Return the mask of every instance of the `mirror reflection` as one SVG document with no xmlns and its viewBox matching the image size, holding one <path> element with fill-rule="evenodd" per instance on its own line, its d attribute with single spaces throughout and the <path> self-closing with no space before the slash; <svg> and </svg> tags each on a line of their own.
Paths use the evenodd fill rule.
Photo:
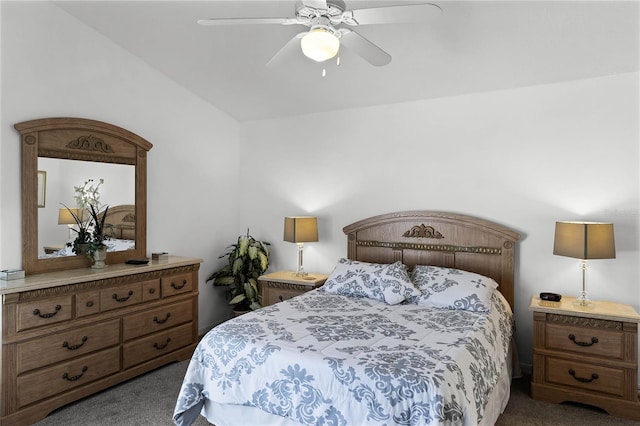
<svg viewBox="0 0 640 426">
<path fill-rule="evenodd" d="M 73 243 L 78 235 L 78 225 L 66 207 L 72 210 L 82 218 L 86 217 L 78 207 L 78 192 L 73 188 L 85 186 L 88 181 L 87 188 L 97 189 L 100 206 L 109 206 L 106 221 L 110 237 L 106 242 L 109 251 L 135 250 L 135 166 L 131 165 L 104 163 L 52 158 L 38 157 L 38 171 L 46 171 L 46 186 L 42 188 L 44 199 L 43 207 L 38 208 L 38 259 L 46 258 L 74 256 Z"/>
</svg>

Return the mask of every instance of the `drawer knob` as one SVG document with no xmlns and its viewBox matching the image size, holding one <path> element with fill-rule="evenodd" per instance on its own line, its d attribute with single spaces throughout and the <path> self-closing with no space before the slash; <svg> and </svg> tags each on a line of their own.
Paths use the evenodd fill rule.
<svg viewBox="0 0 640 426">
<path fill-rule="evenodd" d="M 168 345 L 171 340 L 170 338 L 167 338 L 166 342 L 163 344 L 154 343 L 153 347 L 159 350 L 165 349 Z"/>
<path fill-rule="evenodd" d="M 155 292 L 155 288 L 150 288 L 149 290 L 149 294 L 154 294 Z"/>
<path fill-rule="evenodd" d="M 73 376 L 69 376 L 68 373 L 64 373 L 62 376 L 62 378 L 68 381 L 75 381 L 81 378 L 88 369 L 88 367 L 86 366 L 84 366 L 81 373 L 77 375 Z"/>
<path fill-rule="evenodd" d="M 171 283 L 171 287 L 177 290 L 181 289 L 187 284 L 187 280 L 185 278 L 182 282 L 182 285 L 179 285 L 173 282 Z"/>
<path fill-rule="evenodd" d="M 167 313 L 164 319 L 160 319 L 156 316 L 154 316 L 153 321 L 158 324 L 162 324 L 166 322 L 169 318 L 170 317 L 170 313 Z"/>
<path fill-rule="evenodd" d="M 589 378 L 579 377 L 575 375 L 576 373 L 573 369 L 569 369 L 568 372 L 574 379 L 580 382 L 584 383 L 588 383 L 598 379 L 599 378 L 598 374 L 594 373 L 591 374 L 591 378 Z"/>
<path fill-rule="evenodd" d="M 50 313 L 43 314 L 39 309 L 35 309 L 33 312 L 33 315 L 38 316 L 41 318 L 50 318 L 57 314 L 61 309 L 62 308 L 61 305 L 56 305 L 54 309 L 55 309 L 55 311 Z"/>
<path fill-rule="evenodd" d="M 279 295 L 278 297 L 281 302 L 284 300 L 282 295 Z"/>
<path fill-rule="evenodd" d="M 81 340 L 83 342 L 75 345 L 69 345 L 67 341 L 63 342 L 62 347 L 64 347 L 68 349 L 69 350 L 76 350 L 83 346 L 84 344 L 88 339 L 88 337 L 87 336 L 83 336 Z"/>
<path fill-rule="evenodd" d="M 593 344 L 598 343 L 599 339 L 596 337 L 592 337 L 590 342 L 577 341 L 574 339 L 576 339 L 574 334 L 569 334 L 568 337 L 573 343 L 579 346 L 584 347 L 592 346 Z"/>
<path fill-rule="evenodd" d="M 94 306 L 94 302 L 92 301 L 87 301 L 86 303 L 86 307 L 90 308 Z"/>
<path fill-rule="evenodd" d="M 118 297 L 118 296 L 115 292 L 112 296 L 112 298 L 118 302 L 125 302 L 133 295 L 133 291 L 131 290 L 129 290 L 128 295 L 123 297 Z"/>
</svg>

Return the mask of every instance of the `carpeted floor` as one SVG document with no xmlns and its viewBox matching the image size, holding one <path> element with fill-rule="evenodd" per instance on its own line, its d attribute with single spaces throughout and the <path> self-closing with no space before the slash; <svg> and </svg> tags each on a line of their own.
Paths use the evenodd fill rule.
<svg viewBox="0 0 640 426">
<path fill-rule="evenodd" d="M 45 419 L 36 425 L 41 426 L 87 426 L 106 425 L 113 426 L 174 425 L 171 419 L 176 398 L 187 366 L 187 361 L 172 364 L 62 408 L 52 413 Z M 512 386 L 512 394 L 507 408 L 496 424 L 500 426 L 573 426 L 601 425 L 622 426 L 640 425 L 640 423 L 611 416 L 597 410 L 582 406 L 551 404 L 532 400 L 528 395 L 528 380 L 515 380 Z M 202 417 L 195 424 L 199 426 L 209 425 Z"/>
</svg>

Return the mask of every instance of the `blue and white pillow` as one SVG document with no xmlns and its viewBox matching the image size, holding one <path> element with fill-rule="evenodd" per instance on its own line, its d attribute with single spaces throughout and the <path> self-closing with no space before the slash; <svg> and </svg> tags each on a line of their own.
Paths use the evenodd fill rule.
<svg viewBox="0 0 640 426">
<path fill-rule="evenodd" d="M 486 312 L 490 311 L 491 303 L 491 296 L 498 285 L 493 279 L 479 274 L 458 269 L 435 266 L 417 265 L 412 271 L 410 276 L 414 286 L 420 290 L 421 295 L 409 301 L 419 305 L 462 310 Z"/>
<path fill-rule="evenodd" d="M 329 293 L 359 297 L 363 297 L 381 301 L 391 305 L 398 304 L 405 300 L 419 297 L 421 293 L 413 285 L 407 271 L 406 266 L 399 261 L 392 264 L 379 264 L 355 261 L 342 258 L 338 263 L 322 288 Z"/>
</svg>

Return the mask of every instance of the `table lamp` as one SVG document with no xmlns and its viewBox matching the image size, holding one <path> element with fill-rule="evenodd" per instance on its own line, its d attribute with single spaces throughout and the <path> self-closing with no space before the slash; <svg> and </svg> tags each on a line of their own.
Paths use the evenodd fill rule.
<svg viewBox="0 0 640 426">
<path fill-rule="evenodd" d="M 58 223 L 60 225 L 67 225 L 68 229 L 68 241 L 73 241 L 73 236 L 72 231 L 74 226 L 77 222 L 73 215 L 74 213 L 78 217 L 80 217 L 81 211 L 80 209 L 59 208 L 59 212 Z"/>
<path fill-rule="evenodd" d="M 318 242 L 317 217 L 285 217 L 284 222 L 284 241 L 296 243 L 298 247 L 298 269 L 293 275 L 303 277 L 308 275 L 303 269 L 303 244 L 306 242 Z"/>
<path fill-rule="evenodd" d="M 556 222 L 553 254 L 580 259 L 580 265 L 582 273 L 582 290 L 580 295 L 574 303 L 576 307 L 585 308 L 592 308 L 596 305 L 588 298 L 586 291 L 586 276 L 587 260 L 598 259 L 608 259 L 615 258 L 615 249 L 613 224 L 609 223 L 583 222 Z"/>
</svg>

